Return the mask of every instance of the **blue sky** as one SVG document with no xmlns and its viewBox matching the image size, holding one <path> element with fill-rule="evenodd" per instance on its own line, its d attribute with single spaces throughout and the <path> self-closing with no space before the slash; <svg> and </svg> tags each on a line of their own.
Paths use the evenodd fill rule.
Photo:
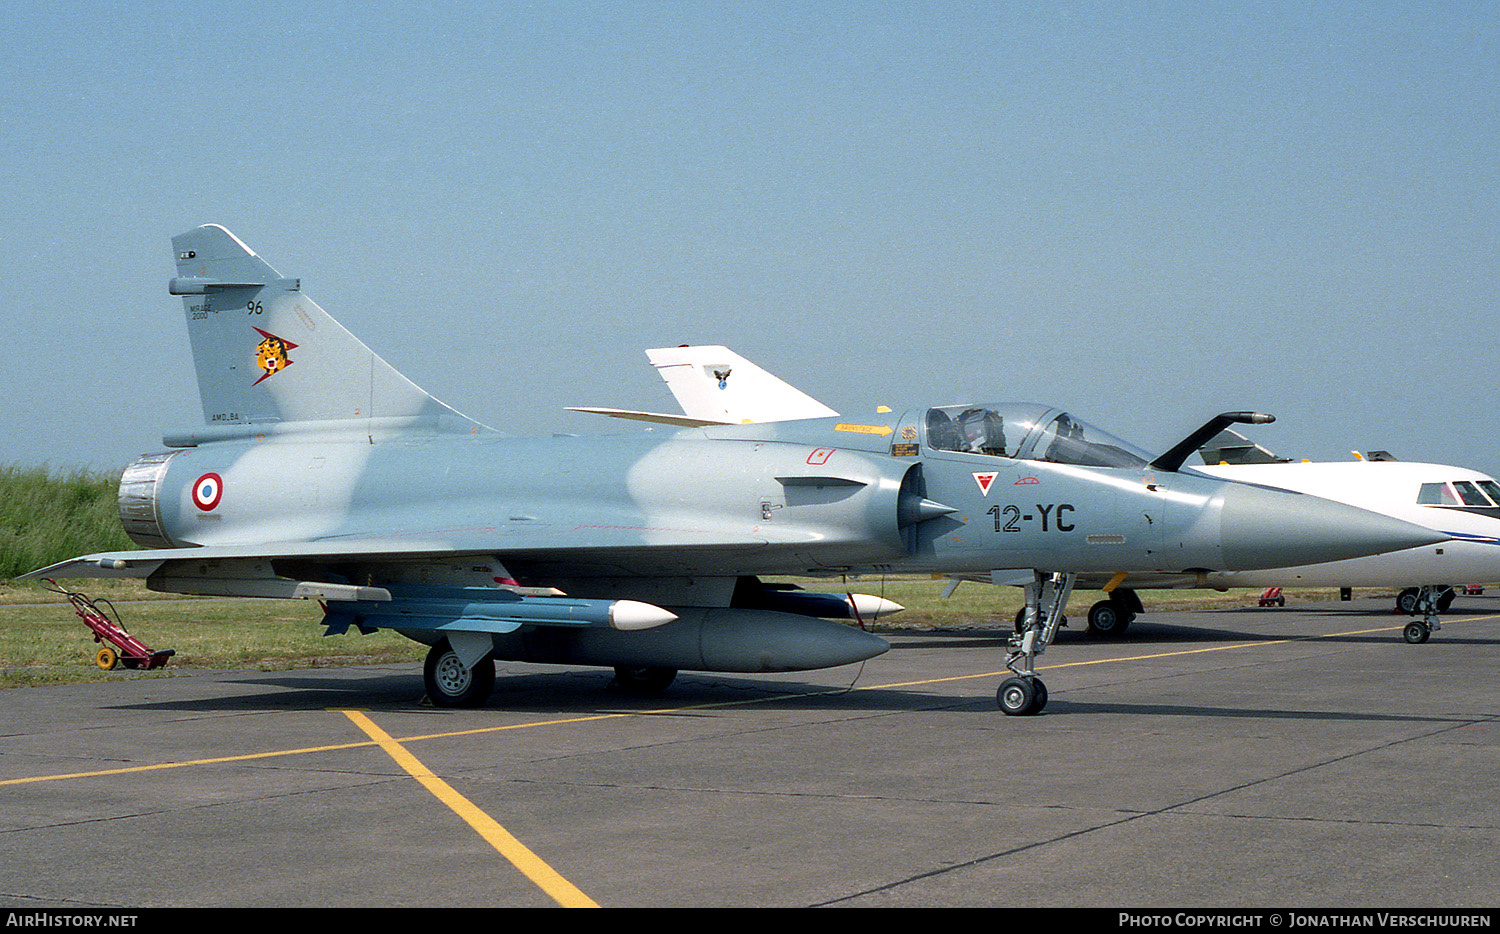
<svg viewBox="0 0 1500 934">
<path fill-rule="evenodd" d="M 523 3 L 496 4 L 108 3 L 75 7 L 19 0 L 0 24 L 0 126 L 6 171 L 0 177 L 0 333 L 11 356 L 0 374 L 0 462 L 118 469 L 170 430 L 201 421 L 179 300 L 167 295 L 171 236 L 205 221 L 227 226 L 413 380 L 463 412 L 514 433 L 636 430 L 561 408 L 579 403 L 670 411 L 672 402 L 641 351 L 679 343 L 725 343 L 842 412 L 990 399 L 1052 402 L 1143 446 L 1160 451 L 1221 409 L 1259 409 L 1279 417 L 1253 434 L 1281 454 L 1336 460 L 1359 448 L 1500 472 L 1496 278 L 1500 265 L 1500 9 L 1491 4 Z"/>
</svg>

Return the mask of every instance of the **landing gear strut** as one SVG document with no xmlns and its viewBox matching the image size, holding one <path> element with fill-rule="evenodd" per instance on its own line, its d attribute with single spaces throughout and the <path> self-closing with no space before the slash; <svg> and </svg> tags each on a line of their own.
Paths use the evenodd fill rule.
<svg viewBox="0 0 1500 934">
<path fill-rule="evenodd" d="M 1035 674 L 1034 661 L 1054 639 L 1075 580 L 1073 574 L 1034 572 L 1034 581 L 1023 588 L 1025 592 L 1024 628 L 1010 638 L 1007 668 L 1016 675 L 1002 682 L 997 692 L 997 705 L 1006 715 L 1021 716 L 1038 714 L 1046 705 L 1048 696 L 1046 686 Z"/>
</svg>

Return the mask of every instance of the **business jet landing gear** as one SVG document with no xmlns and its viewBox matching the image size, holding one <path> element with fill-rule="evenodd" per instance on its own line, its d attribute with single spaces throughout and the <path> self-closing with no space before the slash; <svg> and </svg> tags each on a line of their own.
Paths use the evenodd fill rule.
<svg viewBox="0 0 1500 934">
<path fill-rule="evenodd" d="M 1045 707 L 1048 697 L 1046 686 L 1035 674 L 1034 661 L 1054 639 L 1074 583 L 1075 574 L 1034 572 L 1034 582 L 1023 587 L 1026 599 L 1024 614 L 1025 628 L 1010 638 L 1007 668 L 1016 675 L 1002 682 L 997 692 L 997 705 L 1007 715 L 1016 716 L 1035 715 Z"/>
<path fill-rule="evenodd" d="M 1423 644 L 1430 638 L 1431 633 L 1440 629 L 1439 613 L 1447 609 L 1452 600 L 1452 588 L 1444 586 L 1425 586 L 1416 590 L 1409 601 L 1402 601 L 1411 591 L 1403 591 L 1398 600 L 1398 607 L 1413 615 L 1421 615 L 1422 619 L 1414 619 L 1403 628 L 1403 639 L 1410 644 Z"/>
<path fill-rule="evenodd" d="M 1455 589 L 1447 585 L 1434 587 L 1424 588 L 1412 587 L 1401 590 L 1396 599 L 1396 605 L 1397 611 L 1409 615 L 1418 615 L 1423 611 L 1419 603 L 1424 590 L 1438 590 L 1436 608 L 1438 613 L 1447 613 L 1456 595 Z"/>
</svg>

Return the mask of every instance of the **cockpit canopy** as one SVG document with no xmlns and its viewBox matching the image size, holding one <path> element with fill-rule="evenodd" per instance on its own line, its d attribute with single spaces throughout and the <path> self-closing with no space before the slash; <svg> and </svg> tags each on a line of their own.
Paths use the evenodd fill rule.
<svg viewBox="0 0 1500 934">
<path fill-rule="evenodd" d="M 1146 453 L 1061 410 L 1030 403 L 1003 403 L 947 406 L 927 410 L 925 418 L 926 446 L 935 450 L 1096 467 L 1145 467 L 1151 459 Z"/>
</svg>

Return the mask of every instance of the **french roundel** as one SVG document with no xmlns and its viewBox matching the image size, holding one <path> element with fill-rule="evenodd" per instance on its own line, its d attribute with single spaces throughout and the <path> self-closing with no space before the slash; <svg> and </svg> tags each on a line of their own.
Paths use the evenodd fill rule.
<svg viewBox="0 0 1500 934">
<path fill-rule="evenodd" d="M 193 502 L 200 510 L 209 511 L 215 508 L 219 503 L 223 490 L 223 480 L 217 473 L 207 473 L 198 478 L 193 488 L 192 494 Z"/>
</svg>

